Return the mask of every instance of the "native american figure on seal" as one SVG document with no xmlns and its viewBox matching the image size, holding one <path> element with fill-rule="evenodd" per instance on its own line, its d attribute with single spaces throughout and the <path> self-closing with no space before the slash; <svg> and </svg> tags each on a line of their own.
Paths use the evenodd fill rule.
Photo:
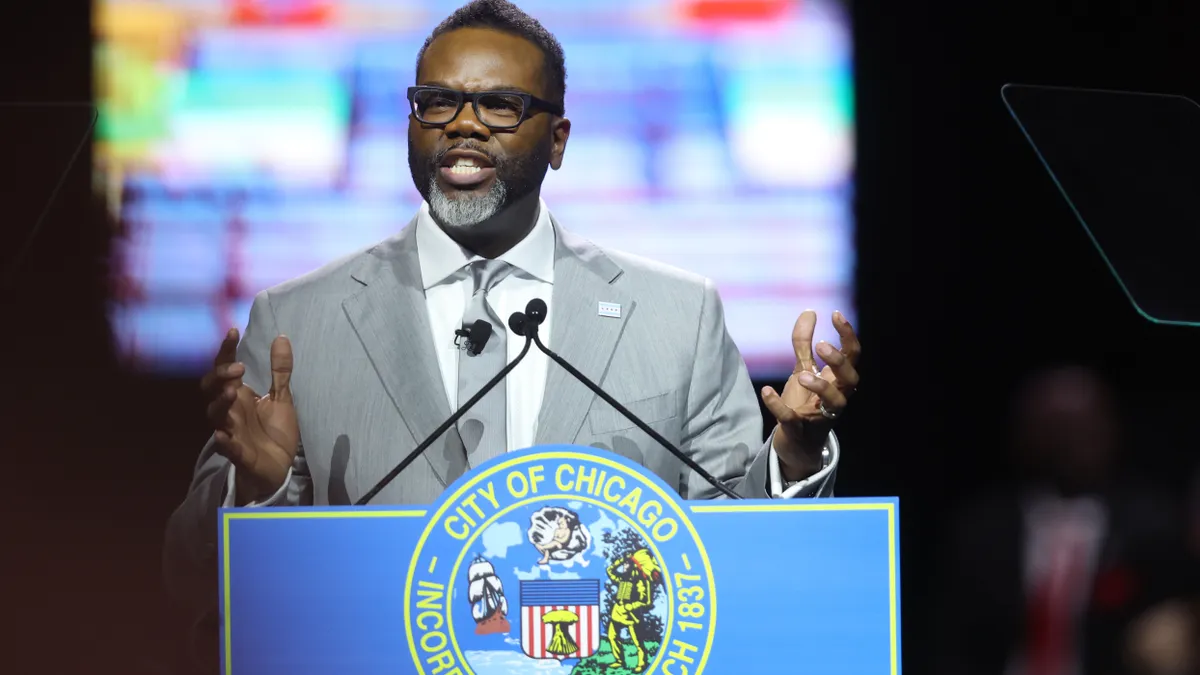
<svg viewBox="0 0 1200 675">
<path fill-rule="evenodd" d="M 637 626 L 641 621 L 641 612 L 653 606 L 654 585 L 662 582 L 661 568 L 650 552 L 643 548 L 637 550 L 628 556 L 613 561 L 607 569 L 608 576 L 617 586 L 616 596 L 609 610 L 609 623 L 607 629 L 607 638 L 615 660 L 609 668 L 624 668 L 624 653 L 619 639 L 622 627 L 628 630 L 630 640 L 637 652 L 638 661 L 634 671 L 641 672 L 645 669 L 647 655 L 643 640 L 638 634 Z"/>
</svg>

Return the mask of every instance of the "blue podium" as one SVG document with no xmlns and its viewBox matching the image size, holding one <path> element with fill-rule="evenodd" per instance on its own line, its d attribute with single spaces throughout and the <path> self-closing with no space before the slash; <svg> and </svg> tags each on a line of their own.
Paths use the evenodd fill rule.
<svg viewBox="0 0 1200 675">
<path fill-rule="evenodd" d="M 617 455 L 577 446 L 543 446 L 501 456 L 461 477 L 430 507 L 224 508 L 220 514 L 220 576 L 224 675 L 419 675 L 567 675 L 801 673 L 828 675 L 898 675 L 900 671 L 898 504 L 895 498 L 798 500 L 684 501 L 655 475 Z"/>
</svg>

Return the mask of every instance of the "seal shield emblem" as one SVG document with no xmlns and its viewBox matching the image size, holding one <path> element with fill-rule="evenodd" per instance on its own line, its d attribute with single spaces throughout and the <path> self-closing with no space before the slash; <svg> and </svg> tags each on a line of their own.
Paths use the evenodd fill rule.
<svg viewBox="0 0 1200 675">
<path fill-rule="evenodd" d="M 600 582 L 596 580 L 546 580 L 521 582 L 521 643 L 523 652 L 531 658 L 563 660 L 569 658 L 584 658 L 596 653 L 600 640 Z"/>
</svg>

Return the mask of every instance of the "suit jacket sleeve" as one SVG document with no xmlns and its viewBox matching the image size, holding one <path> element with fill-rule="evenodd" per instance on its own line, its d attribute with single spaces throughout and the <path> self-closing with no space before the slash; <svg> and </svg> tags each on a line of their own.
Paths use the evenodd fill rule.
<svg viewBox="0 0 1200 675">
<path fill-rule="evenodd" d="M 210 437 L 200 454 L 186 498 L 170 517 L 165 536 L 163 557 L 164 577 L 168 592 L 186 607 L 199 613 L 215 610 L 217 599 L 217 553 L 218 509 L 226 505 L 227 488 L 233 468 L 228 460 L 215 452 L 215 441 Z M 267 291 L 262 291 L 253 300 L 249 321 L 237 350 L 237 358 L 247 368 L 242 382 L 260 395 L 269 391 L 271 378 L 269 354 L 271 343 L 278 333 L 275 318 Z M 293 463 L 284 498 L 275 500 L 278 505 L 310 505 L 312 501 L 311 481 L 302 453 Z"/>
<path fill-rule="evenodd" d="M 706 280 L 703 305 L 696 335 L 692 376 L 688 387 L 682 449 L 711 474 L 728 485 L 744 498 L 763 499 L 779 496 L 792 497 L 831 496 L 837 461 L 836 441 L 831 433 L 826 449 L 825 466 L 822 471 L 804 484 L 785 491 L 772 490 L 771 464 L 774 459 L 770 437 L 763 441 L 763 419 L 757 396 L 740 353 L 727 332 L 722 302 L 713 284 Z M 724 496 L 697 474 L 686 469 L 683 494 L 684 499 L 712 499 Z"/>
</svg>

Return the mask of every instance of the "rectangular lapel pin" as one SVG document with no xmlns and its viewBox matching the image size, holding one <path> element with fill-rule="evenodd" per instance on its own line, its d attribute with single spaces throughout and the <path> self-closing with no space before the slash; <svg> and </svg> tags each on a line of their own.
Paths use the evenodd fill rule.
<svg viewBox="0 0 1200 675">
<path fill-rule="evenodd" d="M 617 303 L 599 302 L 598 312 L 600 316 L 614 318 L 621 318 L 621 305 Z"/>
</svg>

